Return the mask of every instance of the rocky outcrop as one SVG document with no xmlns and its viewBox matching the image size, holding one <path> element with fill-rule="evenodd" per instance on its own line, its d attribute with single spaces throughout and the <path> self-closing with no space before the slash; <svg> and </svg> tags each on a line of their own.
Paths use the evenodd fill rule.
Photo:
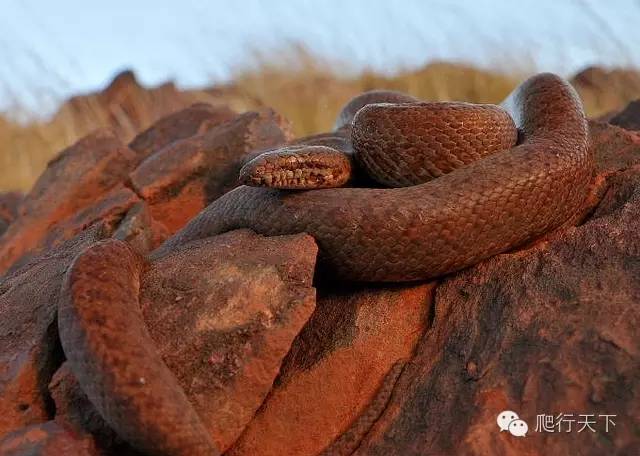
<svg viewBox="0 0 640 456">
<path fill-rule="evenodd" d="M 387 374 L 396 363 L 402 363 L 411 358 L 422 334 L 428 328 L 432 302 L 433 284 L 425 284 L 406 287 L 358 287 L 342 285 L 321 287 L 314 314 L 296 341 L 283 365 L 277 382 L 268 398 L 229 453 L 233 455 L 248 455 L 317 454 L 348 430 L 353 422 L 368 409 L 370 402 L 375 401 L 378 391 L 393 379 L 387 379 Z"/>
<path fill-rule="evenodd" d="M 270 110 L 233 116 L 206 106 L 195 106 L 159 121 L 127 147 L 107 135 L 88 138 L 94 145 L 83 153 L 82 141 L 52 164 L 39 185 L 23 201 L 19 213 L 0 242 L 8 253 L 14 249 L 12 270 L 0 281 L 0 448 L 4 451 L 53 451 L 59 447 L 78 454 L 130 454 L 134 452 L 89 400 L 61 349 L 54 320 L 62 279 L 74 258 L 82 258 L 95 242 L 108 236 L 125 241 L 146 258 L 136 300 L 157 351 L 220 448 L 232 455 L 397 454 L 637 454 L 640 450 L 640 343 L 635 331 L 640 324 L 640 133 L 599 121 L 590 121 L 591 145 L 596 164 L 593 195 L 579 219 L 538 241 L 433 282 L 396 285 L 343 284 L 324 271 L 315 271 L 316 245 L 307 234 L 268 238 L 243 230 L 197 241 L 161 255 L 150 252 L 210 201 L 234 186 L 239 163 L 253 150 L 267 148 L 289 139 L 286 123 Z M 525 438 L 500 429 L 496 421 L 502 411 L 511 411 L 529 426 Z M 72 176 L 84 178 L 85 188 L 73 183 Z M 95 306 L 108 317 L 109 305 Z M 92 277 L 85 275 L 87 290 L 92 290 Z"/>
<path fill-rule="evenodd" d="M 180 228 L 211 201 L 236 185 L 238 172 L 246 155 L 253 150 L 271 147 L 285 142 L 290 136 L 287 122 L 271 110 L 234 115 L 230 110 L 198 104 L 164 118 L 134 139 L 129 148 L 110 130 L 98 130 L 65 150 L 52 160 L 31 191 L 21 200 L 19 214 L 15 209 L 6 209 L 16 197 L 5 197 L 7 203 L 0 207 L 0 228 L 3 218 L 14 218 L 0 238 L 0 274 L 23 265 L 31 259 L 69 239 L 98 221 L 107 224 L 113 232 L 120 223 L 130 224 L 129 211 L 142 205 L 147 213 L 144 221 L 150 228 L 148 241 L 140 240 L 145 251 L 156 246 L 169 235 Z M 127 236 L 120 230 L 117 237 Z"/>
<path fill-rule="evenodd" d="M 171 143 L 146 159 L 131 174 L 131 185 L 139 195 L 149 203 L 152 216 L 162 222 L 170 233 L 174 233 L 212 201 L 238 184 L 238 173 L 248 153 L 254 150 L 264 149 L 280 145 L 289 139 L 288 125 L 281 117 L 271 110 L 243 114 L 204 133 Z"/>
<path fill-rule="evenodd" d="M 5 193 L 0 193 L 0 236 L 4 233 L 10 224 L 14 221 L 17 216 L 19 207 L 23 197 L 22 193 L 16 192 L 7 192 Z"/>
<path fill-rule="evenodd" d="M 609 121 L 612 125 L 616 125 L 629 130 L 640 131 L 640 98 L 628 104 L 625 109 L 611 117 Z"/>
<path fill-rule="evenodd" d="M 623 199 L 606 200 L 588 221 L 526 251 L 496 257 L 444 281 L 438 286 L 435 297 L 435 317 L 431 331 L 423 338 L 415 356 L 402 374 L 386 412 L 355 454 L 612 454 L 633 454 L 640 449 L 636 432 L 640 417 L 639 399 L 640 353 L 636 329 L 640 323 L 640 242 L 636 225 L 640 215 L 640 168 L 623 172 L 609 182 L 609 194 L 628 193 Z M 497 429 L 496 418 L 503 410 L 515 410 L 530 427 L 526 438 L 519 438 Z M 540 426 L 540 415 L 552 415 L 554 424 L 562 413 L 575 420 L 573 432 L 568 432 L 568 422 L 564 422 L 561 435 Z M 577 432 L 582 414 L 595 416 L 595 431 Z M 607 429 L 602 416 L 615 415 L 616 428 Z"/>
<path fill-rule="evenodd" d="M 0 284 L 0 366 L 0 436 L 24 426 L 43 422 L 49 419 L 54 410 L 47 386 L 53 374 L 64 359 L 57 333 L 55 321 L 61 282 L 67 268 L 75 256 L 85 248 L 105 236 L 105 229 L 100 226 L 95 226 L 3 278 Z"/>
<path fill-rule="evenodd" d="M 604 197 L 583 223 L 555 234 L 549 239 L 522 251 L 499 255 L 440 282 L 434 297 L 434 321 L 397 383 L 389 406 L 354 454 L 634 454 L 640 447 L 636 432 L 640 423 L 640 349 L 636 329 L 640 322 L 640 240 L 637 222 L 640 218 L 640 139 L 629 132 L 602 124 L 591 124 L 592 142 L 600 176 L 606 176 Z M 526 439 L 499 430 L 495 420 L 503 410 L 513 410 L 529 425 Z M 594 419 L 593 430 L 584 430 L 584 421 Z M 551 425 L 538 422 L 552 416 Z M 607 414 L 616 425 L 607 425 Z"/>
<path fill-rule="evenodd" d="M 109 192 L 121 190 L 126 192 L 122 186 L 129 172 L 139 160 L 135 153 L 129 149 L 108 130 L 99 130 L 62 152 L 51 162 L 46 170 L 22 201 L 19 215 L 0 239 L 0 274 L 21 258 L 23 262 L 30 257 L 55 246 L 61 242 L 72 237 L 95 220 L 95 211 L 90 214 L 82 213 L 96 204 L 110 206 L 109 202 L 104 201 Z M 114 204 L 126 211 L 126 207 L 122 208 L 122 198 L 128 198 L 123 195 L 118 195 Z M 101 215 L 112 214 L 119 209 L 110 210 L 104 206 Z M 129 194 L 131 198 L 136 199 L 135 195 Z M 59 233 L 54 235 L 52 228 Z M 68 226 L 62 228 L 63 223 Z"/>
</svg>

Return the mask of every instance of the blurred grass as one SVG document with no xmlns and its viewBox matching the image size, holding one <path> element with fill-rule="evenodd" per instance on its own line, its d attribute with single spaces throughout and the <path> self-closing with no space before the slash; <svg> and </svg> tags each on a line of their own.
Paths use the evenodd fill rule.
<svg viewBox="0 0 640 456">
<path fill-rule="evenodd" d="M 395 76 L 386 76 L 368 71 L 346 78 L 340 70 L 346 65 L 339 62 L 325 62 L 314 58 L 311 54 L 300 48 L 295 48 L 282 60 L 288 64 L 271 63 L 266 59 L 261 59 L 259 64 L 236 75 L 234 85 L 243 96 L 257 100 L 283 114 L 293 123 L 294 132 L 299 136 L 330 130 L 340 108 L 352 97 L 364 91 L 375 89 L 391 89 L 409 93 L 421 99 L 433 101 L 454 100 L 482 103 L 498 103 L 515 87 L 523 75 L 515 73 L 508 75 L 486 71 L 463 65 L 447 63 L 432 63 L 420 69 L 402 72 Z"/>
<path fill-rule="evenodd" d="M 128 72 L 123 73 L 106 89 L 98 93 L 75 97 L 65 103 L 51 120 L 22 124 L 0 116 L 0 190 L 27 190 L 56 153 L 97 127 L 113 127 L 125 141 L 163 115 L 198 101 L 227 104 L 239 111 L 265 106 L 272 107 L 291 121 L 296 135 L 300 136 L 330 130 L 340 107 L 353 96 L 366 90 L 387 88 L 407 92 L 425 100 L 459 100 L 480 103 L 498 103 L 532 70 L 503 74 L 452 63 L 433 63 L 417 70 L 405 71 L 393 76 L 387 76 L 368 71 L 351 75 L 345 63 L 321 61 L 301 48 L 294 48 L 275 58 L 259 58 L 253 66 L 239 70 L 231 83 L 207 89 L 180 91 L 171 83 L 152 89 L 144 89 L 138 85 L 133 74 Z M 583 96 L 588 114 L 599 115 L 610 109 L 611 101 L 594 96 Z M 594 84 L 592 74 L 584 84 L 587 88 Z"/>
</svg>

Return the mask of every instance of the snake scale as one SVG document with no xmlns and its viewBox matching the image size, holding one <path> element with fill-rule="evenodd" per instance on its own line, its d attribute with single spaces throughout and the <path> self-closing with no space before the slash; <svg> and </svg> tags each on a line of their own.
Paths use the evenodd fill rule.
<svg viewBox="0 0 640 456">
<path fill-rule="evenodd" d="M 553 74 L 539 74 L 522 83 L 500 107 L 421 103 L 403 94 L 367 93 L 348 104 L 338 118 L 335 131 L 259 157 L 242 179 L 258 186 L 240 186 L 212 203 L 186 226 L 151 255 L 156 257 L 186 242 L 245 227 L 267 236 L 305 232 L 314 236 L 320 248 L 319 260 L 342 279 L 368 281 L 399 281 L 422 280 L 450 273 L 528 242 L 570 220 L 580 210 L 587 195 L 594 167 L 589 151 L 587 125 L 581 102 L 570 84 Z M 127 244 L 114 240 L 96 244 L 75 260 L 67 275 L 59 311 L 59 327 L 62 344 L 72 369 L 84 391 L 108 423 L 136 448 L 153 454 L 186 455 L 218 454 L 217 447 L 156 351 L 137 306 L 137 295 L 144 262 Z M 357 167 L 365 169 L 376 186 L 391 185 L 396 188 L 364 188 L 344 187 Z M 294 190 L 260 187 L 266 185 L 298 188 Z"/>
</svg>

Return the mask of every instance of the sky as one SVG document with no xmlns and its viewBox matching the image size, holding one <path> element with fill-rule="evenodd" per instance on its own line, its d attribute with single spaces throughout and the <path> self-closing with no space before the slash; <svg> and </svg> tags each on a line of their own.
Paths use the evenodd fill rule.
<svg viewBox="0 0 640 456">
<path fill-rule="evenodd" d="M 228 80 L 237 71 L 256 61 L 256 52 L 273 60 L 292 43 L 303 45 L 316 55 L 348 72 L 371 69 L 387 73 L 418 67 L 436 59 L 470 63 L 486 68 L 522 71 L 553 71 L 567 76 L 592 63 L 610 66 L 640 66 L 640 0 L 522 0 L 518 1 L 484 0 L 459 1 L 381 0 L 243 0 L 239 1 L 189 0 L 110 0 L 106 1 L 68 0 L 0 0 L 0 110 L 21 106 L 43 113 L 68 96 L 101 88 L 120 70 L 131 67 L 143 83 L 154 85 L 172 79 L 181 87 L 195 87 Z"/>
</svg>

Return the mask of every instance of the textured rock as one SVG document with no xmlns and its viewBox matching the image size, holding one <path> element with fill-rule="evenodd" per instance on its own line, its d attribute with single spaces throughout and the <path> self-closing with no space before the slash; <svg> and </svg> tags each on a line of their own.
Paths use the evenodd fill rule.
<svg viewBox="0 0 640 456">
<path fill-rule="evenodd" d="M 428 325 L 433 284 L 397 287 L 367 288 L 343 285 L 325 292 L 318 299 L 317 310 L 293 346 L 275 386 L 269 397 L 229 454 L 234 455 L 279 455 L 283 454 L 316 455 L 346 431 L 376 397 L 377 391 L 384 381 L 387 373 L 398 360 L 411 357 L 414 349 Z M 362 432 L 369 431 L 366 425 Z"/>
<path fill-rule="evenodd" d="M 57 237 L 51 235 L 51 228 L 70 218 L 78 219 L 79 213 L 91 206 L 116 187 L 121 186 L 139 159 L 136 154 L 125 146 L 110 131 L 100 130 L 86 137 L 62 152 L 49 163 L 48 167 L 22 202 L 19 215 L 0 239 L 0 273 L 7 269 L 11 264 L 32 250 L 39 250 L 51 247 L 52 237 L 58 242 L 69 238 L 76 234 L 78 230 L 66 230 Z M 87 219 L 81 223 L 87 225 Z"/>
<path fill-rule="evenodd" d="M 312 284 L 317 246 L 307 235 L 265 238 L 244 230 L 190 243 L 161 257 L 151 253 L 143 278 L 139 299 L 150 333 L 160 353 L 221 448 L 233 455 L 316 454 L 328 448 L 328 454 L 512 454 L 640 454 L 640 346 L 636 333 L 640 323 L 640 133 L 591 120 L 591 146 L 598 166 L 593 198 L 575 227 L 568 224 L 542 240 L 432 283 L 389 286 L 329 283 L 320 273 L 315 278 L 318 294 L 316 307 Z M 21 212 L 0 242 L 0 251 L 23 262 L 43 248 L 51 251 L 26 265 L 13 267 L 0 283 L 0 440 L 0 451 L 83 454 L 96 450 L 104 454 L 125 454 L 133 452 L 100 417 L 63 361 L 54 321 L 60 280 L 73 255 L 107 234 L 131 243 L 141 253 L 149 252 L 209 201 L 234 185 L 238 166 L 252 149 L 268 148 L 289 138 L 278 117 L 269 111 L 238 116 L 221 124 L 213 108 L 197 105 L 161 121 L 134 140 L 131 151 L 105 132 L 84 140 L 54 161 L 22 206 Z M 536 432 L 537 414 L 614 414 L 615 427 L 606 432 L 600 417 L 596 430 L 561 434 Z M 512 409 L 530 424 L 527 438 L 519 439 L 497 428 L 496 414 Z M 80 235 L 76 232 L 99 220 L 102 224 Z M 24 249 L 15 242 L 26 239 Z"/>
<path fill-rule="evenodd" d="M 152 217 L 148 206 L 145 202 L 141 201 L 132 206 L 121 221 L 113 233 L 113 237 L 127 242 L 140 254 L 146 254 L 161 244 L 168 236 L 166 228 Z"/>
<path fill-rule="evenodd" d="M 0 453 L 4 456 L 23 456 L 27 455 L 48 456 L 70 455 L 77 456 L 96 456 L 100 454 L 95 447 L 91 435 L 78 435 L 68 431 L 52 421 L 41 424 L 33 425 L 18 430 L 0 439 Z"/>
<path fill-rule="evenodd" d="M 250 112 L 217 126 L 202 134 L 172 143 L 148 158 L 131 174 L 131 182 L 137 193 L 149 203 L 153 217 L 166 226 L 170 233 L 175 232 L 210 202 L 237 185 L 238 173 L 246 154 L 255 149 L 264 149 L 284 143 L 289 137 L 288 128 L 283 119 L 271 110 L 264 110 L 260 112 Z"/>
<path fill-rule="evenodd" d="M 193 243 L 154 261 L 144 278 L 141 293 L 141 304 L 149 330 L 165 362 L 174 373 L 220 448 L 224 450 L 231 445 L 254 415 L 268 393 L 293 340 L 302 328 L 313 311 L 315 303 L 315 292 L 311 286 L 317 248 L 311 236 L 301 235 L 265 238 L 243 230 Z"/>
<path fill-rule="evenodd" d="M 589 124 L 591 146 L 595 160 L 597 172 L 601 175 L 625 169 L 638 163 L 638 158 L 640 154 L 640 134 L 619 127 L 596 121 L 590 121 Z"/>
<path fill-rule="evenodd" d="M 255 414 L 269 392 L 292 342 L 312 314 L 315 304 L 315 291 L 311 286 L 317 250 L 314 240 L 306 235 L 300 235 L 264 238 L 244 229 L 188 244 L 159 258 L 154 258 L 143 276 L 139 299 L 149 331 L 165 363 L 174 374 L 219 447 L 223 450 L 232 444 Z M 57 373 L 51 386 L 58 413 L 56 419 L 75 429 L 96 434 L 102 447 L 109 447 L 118 441 L 95 411 L 68 372 Z"/>
<path fill-rule="evenodd" d="M 626 108 L 612 117 L 609 121 L 612 125 L 620 126 L 621 127 L 630 130 L 640 131 L 640 99 L 638 99 L 629 103 Z"/>
<path fill-rule="evenodd" d="M 111 233 L 139 199 L 135 193 L 124 187 L 117 187 L 98 198 L 96 201 L 64 219 L 52 224 L 36 246 L 22 256 L 11 265 L 7 272 L 14 271 L 34 258 L 43 253 L 78 234 L 88 227 L 98 223 L 102 224 L 107 232 Z"/>
<path fill-rule="evenodd" d="M 8 192 L 4 193 L 0 193 L 0 237 L 17 216 L 18 212 L 19 206 L 23 198 L 22 194 L 18 192 Z"/>
<path fill-rule="evenodd" d="M 216 126 L 237 116 L 232 110 L 225 106 L 215 107 L 205 103 L 197 103 L 189 107 L 161 118 L 150 127 L 136 136 L 128 146 L 133 150 L 145 157 L 176 141 L 203 133 Z"/>
<path fill-rule="evenodd" d="M 0 436 L 26 425 L 46 421 L 53 410 L 47 390 L 47 385 L 52 375 L 62 361 L 63 357 L 58 339 L 55 318 L 61 281 L 67 267 L 78 252 L 103 236 L 103 228 L 96 226 L 3 278 L 0 284 L 0 365 Z"/>
</svg>

